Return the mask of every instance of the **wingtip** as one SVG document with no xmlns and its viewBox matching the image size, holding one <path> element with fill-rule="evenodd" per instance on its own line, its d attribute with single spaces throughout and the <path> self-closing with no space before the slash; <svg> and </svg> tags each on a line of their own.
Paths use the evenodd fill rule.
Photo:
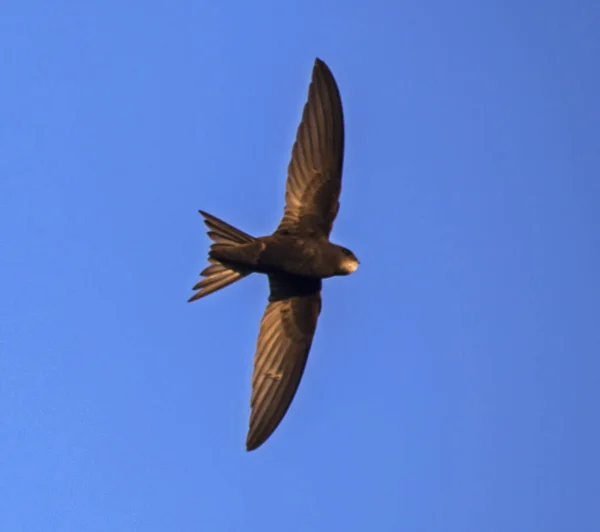
<svg viewBox="0 0 600 532">
<path fill-rule="evenodd" d="M 321 58 L 317 57 L 316 57 L 314 62 L 314 66 L 317 67 L 323 67 L 328 68 L 326 63 Z"/>
<path fill-rule="evenodd" d="M 318 65 L 327 69 L 331 69 L 330 68 L 328 64 L 325 60 L 320 57 L 316 57 L 315 60 L 315 65 Z"/>
<path fill-rule="evenodd" d="M 317 57 L 314 64 L 313 71 L 313 82 L 316 77 L 322 78 L 334 78 L 333 73 L 331 69 L 326 62 L 321 59 Z"/>
<path fill-rule="evenodd" d="M 268 437 L 264 437 L 264 435 L 258 434 L 255 429 L 250 428 L 247 434 L 246 438 L 245 447 L 247 452 L 254 451 L 260 447 L 267 441 Z"/>
<path fill-rule="evenodd" d="M 259 448 L 264 442 L 259 442 L 247 440 L 246 443 L 246 452 L 251 452 Z"/>
</svg>

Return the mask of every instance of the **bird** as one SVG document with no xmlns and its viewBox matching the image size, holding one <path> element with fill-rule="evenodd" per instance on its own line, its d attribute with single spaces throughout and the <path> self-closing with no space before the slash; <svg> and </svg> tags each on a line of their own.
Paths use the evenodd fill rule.
<svg viewBox="0 0 600 532">
<path fill-rule="evenodd" d="M 295 395 L 304 372 L 322 306 L 321 294 L 322 280 L 336 276 L 346 276 L 356 271 L 360 262 L 352 251 L 329 240 L 330 234 L 339 210 L 344 151 L 344 117 L 339 87 L 330 69 L 323 60 L 315 58 L 307 98 L 297 132 L 287 173 L 284 210 L 279 225 L 270 236 L 254 237 L 204 211 L 199 211 L 208 230 L 207 235 L 212 241 L 208 255 L 208 266 L 199 274 L 202 278 L 193 288 L 196 292 L 188 301 L 195 301 L 230 285 L 254 273 L 267 275 L 269 284 L 269 298 L 260 324 L 253 363 L 249 424 L 246 441 L 246 451 L 252 451 L 261 446 L 274 432 L 286 414 Z"/>
</svg>

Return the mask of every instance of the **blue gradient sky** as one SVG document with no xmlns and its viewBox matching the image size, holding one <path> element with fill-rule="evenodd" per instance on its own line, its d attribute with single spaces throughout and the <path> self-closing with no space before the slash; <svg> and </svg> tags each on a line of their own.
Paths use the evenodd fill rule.
<svg viewBox="0 0 600 532">
<path fill-rule="evenodd" d="M 0 12 L 0 531 L 406 531 L 475 532 L 600 531 L 600 425 L 600 100 L 600 3 L 560 1 L 351 2 L 53 1 L 8 0 Z M 289 414 L 269 442 L 253 454 L 244 451 L 253 349 L 268 290 L 265 279 L 255 276 L 192 305 L 185 303 L 204 265 L 208 243 L 197 209 L 204 209 L 256 236 L 272 232 L 282 213 L 286 169 L 316 55 L 328 62 L 341 88 L 347 127 L 344 190 L 333 239 L 353 249 L 362 262 L 356 275 L 325 282 L 323 311 L 305 376 Z"/>
</svg>

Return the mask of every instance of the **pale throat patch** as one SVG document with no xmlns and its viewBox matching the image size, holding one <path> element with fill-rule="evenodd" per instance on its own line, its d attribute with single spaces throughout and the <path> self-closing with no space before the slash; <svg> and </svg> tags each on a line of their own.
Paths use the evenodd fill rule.
<svg viewBox="0 0 600 532">
<path fill-rule="evenodd" d="M 353 273 L 358 267 L 358 261 L 349 257 L 345 257 L 341 265 L 341 268 L 343 272 L 349 273 Z"/>
</svg>

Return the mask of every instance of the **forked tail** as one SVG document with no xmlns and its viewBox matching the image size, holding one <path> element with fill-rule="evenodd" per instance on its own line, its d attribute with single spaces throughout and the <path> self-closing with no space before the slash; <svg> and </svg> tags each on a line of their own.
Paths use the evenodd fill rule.
<svg viewBox="0 0 600 532">
<path fill-rule="evenodd" d="M 216 259 L 209 256 L 208 260 L 210 265 L 201 272 L 203 279 L 194 286 L 192 290 L 199 290 L 187 301 L 191 302 L 201 298 L 225 287 L 250 274 L 251 271 L 229 265 L 226 266 Z M 221 220 L 203 211 L 199 211 L 203 217 L 205 223 L 209 230 L 207 234 L 215 244 L 236 246 L 253 243 L 256 240 L 251 236 L 245 233 Z"/>
</svg>

